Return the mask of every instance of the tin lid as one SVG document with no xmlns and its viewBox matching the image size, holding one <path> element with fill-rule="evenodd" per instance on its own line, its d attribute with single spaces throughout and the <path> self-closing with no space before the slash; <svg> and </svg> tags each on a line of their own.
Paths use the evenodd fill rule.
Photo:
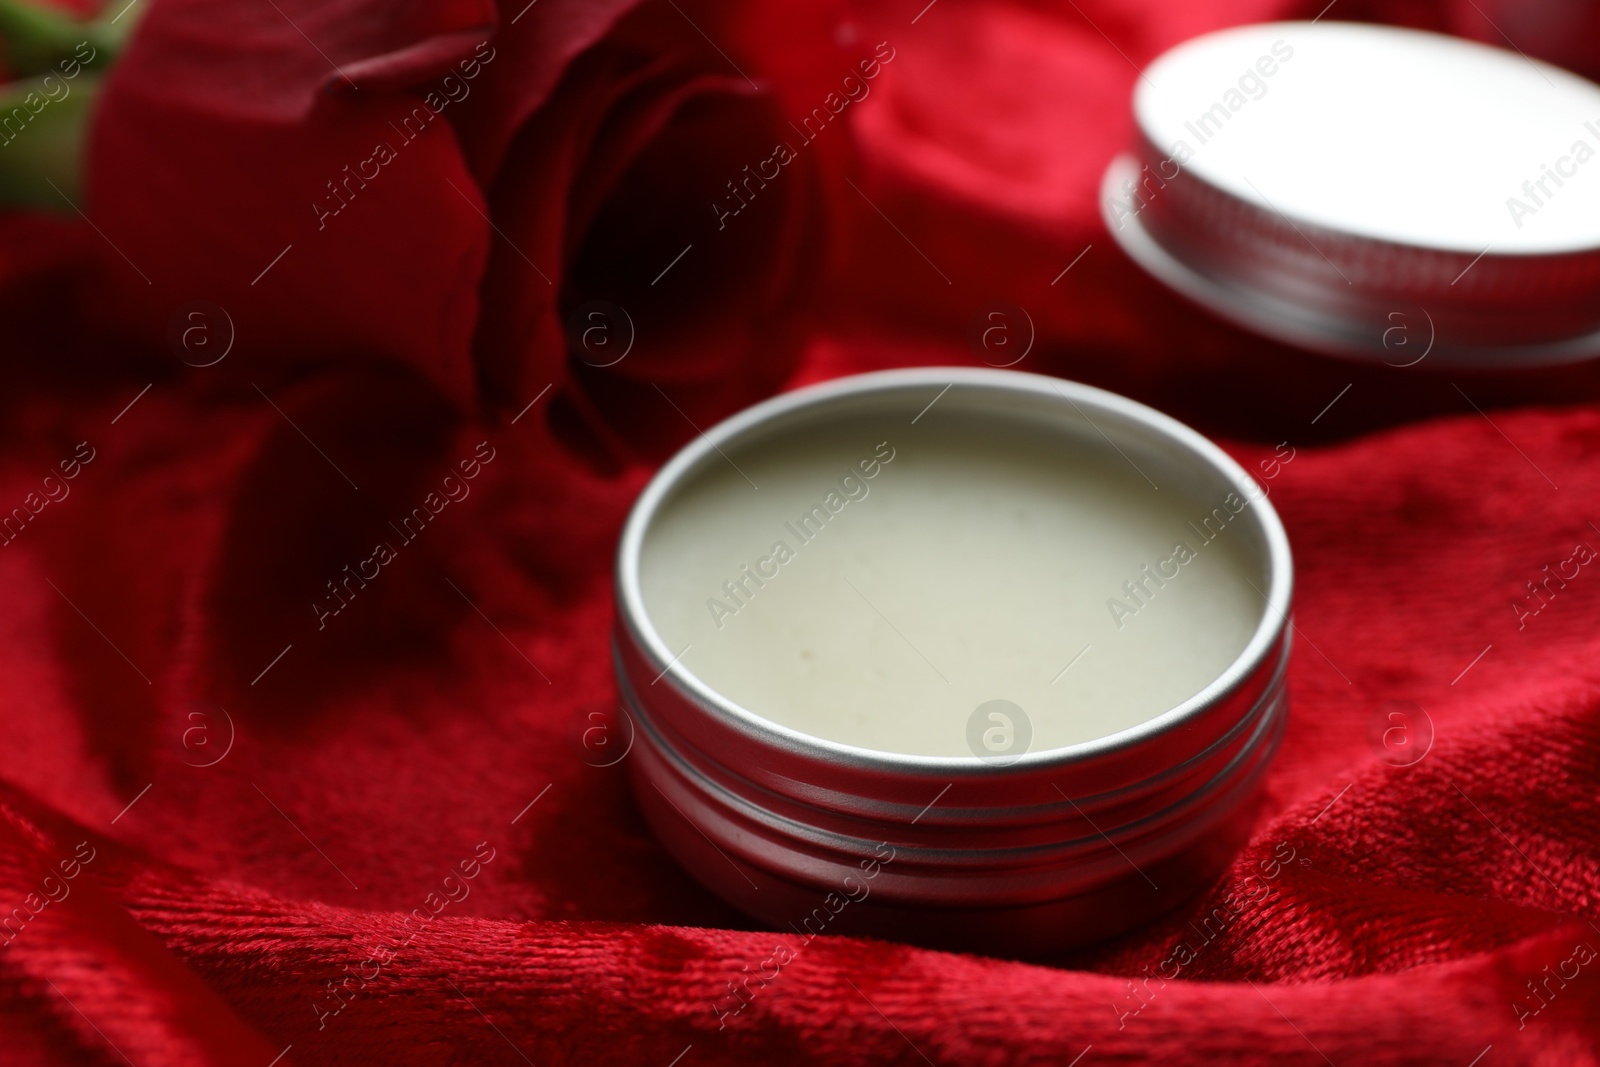
<svg viewBox="0 0 1600 1067">
<path fill-rule="evenodd" d="M 1600 355 L 1600 86 L 1513 52 L 1434 34 L 1369 24 L 1285 22 L 1240 27 L 1202 36 L 1168 51 L 1145 71 L 1133 98 L 1139 145 L 1110 164 L 1101 189 L 1107 225 L 1127 253 L 1160 280 L 1213 312 L 1264 335 L 1325 353 L 1411 366 L 1427 353 L 1437 365 L 1534 366 Z"/>
</svg>

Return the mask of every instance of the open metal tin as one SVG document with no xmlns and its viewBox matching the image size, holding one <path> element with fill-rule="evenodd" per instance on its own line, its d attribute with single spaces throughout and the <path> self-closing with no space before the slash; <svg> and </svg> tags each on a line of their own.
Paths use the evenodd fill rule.
<svg viewBox="0 0 1600 1067">
<path fill-rule="evenodd" d="M 802 934 L 850 932 L 1003 955 L 1034 956 L 1113 935 L 1180 904 L 1221 869 L 1250 827 L 1243 815 L 1284 729 L 1292 566 L 1287 536 L 1262 487 L 1221 449 L 1173 419 L 1116 394 L 1052 378 L 1006 371 L 932 367 L 848 377 L 774 397 L 704 432 L 664 466 L 641 494 L 624 528 L 617 559 L 614 652 L 620 694 L 636 726 L 631 770 L 638 802 L 662 842 L 709 890 L 776 928 Z M 841 413 L 906 428 L 936 399 L 945 417 L 959 416 L 974 431 L 1024 422 L 1038 427 L 1051 447 L 1121 456 L 1130 478 L 1148 477 L 1202 502 L 1233 493 L 1246 500 L 1237 527 L 1259 597 L 1243 651 L 1193 697 L 1140 724 L 1093 740 L 998 761 L 971 756 L 903 755 L 838 743 L 779 724 L 717 692 L 689 669 L 653 623 L 640 571 L 654 523 L 675 495 L 754 445 L 803 441 Z"/>
</svg>

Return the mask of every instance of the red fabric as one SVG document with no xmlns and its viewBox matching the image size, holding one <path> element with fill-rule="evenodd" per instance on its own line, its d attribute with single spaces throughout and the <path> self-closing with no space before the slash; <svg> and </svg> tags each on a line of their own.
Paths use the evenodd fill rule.
<svg viewBox="0 0 1600 1067">
<path fill-rule="evenodd" d="M 1594 1063 L 1600 1014 L 1600 802 L 1600 579 L 1575 548 L 1600 544 L 1600 402 L 1592 369 L 1490 377 L 1369 369 L 1299 355 L 1213 323 L 1137 273 L 1100 229 L 1093 186 L 1124 137 L 1134 64 L 1211 25 L 1316 11 L 1280 3 L 914 4 L 764 22 L 763 15 L 649 3 L 631 14 L 542 0 L 524 14 L 448 4 L 404 16 L 280 3 L 360 86 L 340 88 L 270 11 L 156 0 L 97 117 L 89 227 L 0 220 L 0 310 L 15 329 L 0 391 L 0 515 L 37 511 L 0 545 L 0 667 L 6 710 L 0 756 L 0 1057 L 6 1063 L 729 1063 Z M 579 736 L 617 701 L 608 652 L 611 553 L 621 519 L 660 450 L 764 391 L 855 370 L 976 358 L 963 339 L 972 310 L 997 297 L 1031 309 L 1040 339 L 1022 367 L 1110 385 L 1234 439 L 1286 520 L 1298 565 L 1291 722 L 1247 847 L 1221 881 L 1179 912 L 1112 942 L 1033 965 L 757 928 L 686 877 L 656 843 L 632 803 L 624 766 L 591 767 Z M 610 187 L 713 215 L 700 192 L 766 155 L 776 116 L 803 114 L 882 40 L 896 51 L 861 99 L 731 229 L 675 291 L 649 284 L 678 237 L 583 219 Z M 455 112 L 310 244 L 308 199 L 349 151 L 474 45 L 486 17 L 499 53 Z M 605 262 L 640 313 L 640 349 L 612 369 L 564 357 L 559 302 L 604 297 Z M 215 367 L 183 366 L 163 344 L 173 308 L 212 299 L 234 315 L 239 347 Z M 1383 742 L 1397 701 L 1425 708 L 1435 741 L 1420 763 L 1396 768 Z M 785 944 L 796 956 L 739 1014 L 718 1021 L 730 989 Z M 380 540 L 398 547 L 358 591 L 336 599 L 326 586 L 373 559 Z M 438 514 L 409 539 L 391 527 L 432 499 Z M 543 297 L 509 243 L 554 274 Z M 254 287 L 249 280 L 287 243 L 290 255 Z M 681 185 L 684 151 L 708 182 Z"/>
</svg>

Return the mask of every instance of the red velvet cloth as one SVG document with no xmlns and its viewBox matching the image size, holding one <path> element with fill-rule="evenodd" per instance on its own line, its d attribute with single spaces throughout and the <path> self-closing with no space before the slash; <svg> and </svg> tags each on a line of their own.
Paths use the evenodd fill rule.
<svg viewBox="0 0 1600 1067">
<path fill-rule="evenodd" d="M 272 228 L 315 194 L 325 168 L 384 106 L 368 99 L 423 78 L 518 12 L 460 4 L 389 22 L 376 43 L 326 20 L 305 23 L 362 88 L 308 105 L 336 79 L 309 54 L 227 97 L 205 47 L 254 78 L 264 60 L 175 0 L 155 5 L 96 125 L 93 228 L 19 217 L 0 225 L 0 311 L 12 329 L 0 398 L 0 512 L 32 515 L 0 538 L 0 669 L 5 705 L 0 775 L 0 1062 L 25 1064 L 858 1063 L 1595 1063 L 1599 1026 L 1600 572 L 1600 409 L 1592 369 L 1472 377 L 1354 366 L 1297 354 L 1224 328 L 1162 291 L 1117 254 L 1093 203 L 1100 168 L 1125 139 L 1133 68 L 1184 36 L 1232 22 L 1316 12 L 1285 3 L 914 4 L 817 16 L 829 42 L 796 59 L 805 25 L 786 35 L 691 9 L 749 71 L 803 98 L 888 39 L 897 51 L 848 120 L 844 169 L 819 155 L 804 189 L 759 231 L 820 272 L 795 219 L 827 218 L 830 243 L 820 294 L 777 284 L 760 242 L 706 266 L 655 339 L 608 374 L 561 358 L 549 295 L 519 303 L 484 205 L 569 284 L 595 267 L 539 222 L 582 200 L 609 143 L 634 153 L 662 128 L 637 90 L 636 38 L 614 39 L 599 65 L 566 67 L 616 16 L 540 0 L 535 44 L 503 45 L 552 77 L 507 74 L 480 113 L 334 222 L 329 242 L 299 245 L 256 287 L 248 279 L 297 236 Z M 1224 878 L 1179 912 L 1117 940 L 1034 965 L 756 927 L 688 878 L 658 846 L 633 805 L 624 764 L 599 767 L 581 732 L 616 705 L 608 648 L 611 552 L 621 519 L 659 452 L 711 418 L 778 386 L 897 364 L 974 361 L 963 337 L 973 309 L 998 297 L 1029 307 L 1041 335 L 1024 368 L 1128 391 L 1233 441 L 1286 520 L 1298 566 L 1289 730 L 1245 848 Z M 236 314 L 240 348 L 213 368 L 184 367 L 159 340 L 174 305 L 218 298 Z M 576 109 L 534 114 L 549 95 L 617 90 L 621 140 L 581 133 Z M 738 97 L 698 55 L 650 91 Z M 165 124 L 196 139 L 203 167 L 138 154 Z M 733 1016 L 728 993 L 783 945 L 794 957 Z M 325 587 L 376 558 L 375 542 L 396 546 L 375 577 L 338 598 Z M 1436 7 L 1351 10 L 1470 31 Z M 724 295 L 753 276 L 764 298 L 724 316 Z M 718 165 L 749 157 L 679 130 Z M 420 505 L 438 513 L 411 537 L 390 529 Z M 1432 747 L 1410 767 L 1394 760 L 1428 732 Z M 255 125 L 241 132 L 217 118 L 237 103 Z M 697 348 L 695 316 L 722 332 Z M 138 315 L 104 313 L 110 289 Z M 188 216 L 181 193 L 216 197 Z M 302 47 L 280 24 L 273 48 Z"/>
</svg>

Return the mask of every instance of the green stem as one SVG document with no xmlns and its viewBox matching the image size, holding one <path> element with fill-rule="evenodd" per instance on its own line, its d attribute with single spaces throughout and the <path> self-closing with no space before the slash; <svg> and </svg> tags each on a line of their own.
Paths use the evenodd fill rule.
<svg viewBox="0 0 1600 1067">
<path fill-rule="evenodd" d="M 86 22 L 74 19 L 60 12 L 21 0 L 0 0 L 0 53 L 9 75 L 16 77 L 59 73 L 62 63 L 76 60 L 89 67 L 104 67 L 115 57 L 140 13 L 135 5 L 127 5 L 126 0 L 112 0 L 118 9 L 111 14 Z"/>
<path fill-rule="evenodd" d="M 86 71 L 75 78 L 48 76 L 0 86 L 0 204 L 42 208 L 71 213 L 80 199 L 83 149 L 86 136 L 89 111 L 99 88 L 99 75 Z"/>
</svg>

